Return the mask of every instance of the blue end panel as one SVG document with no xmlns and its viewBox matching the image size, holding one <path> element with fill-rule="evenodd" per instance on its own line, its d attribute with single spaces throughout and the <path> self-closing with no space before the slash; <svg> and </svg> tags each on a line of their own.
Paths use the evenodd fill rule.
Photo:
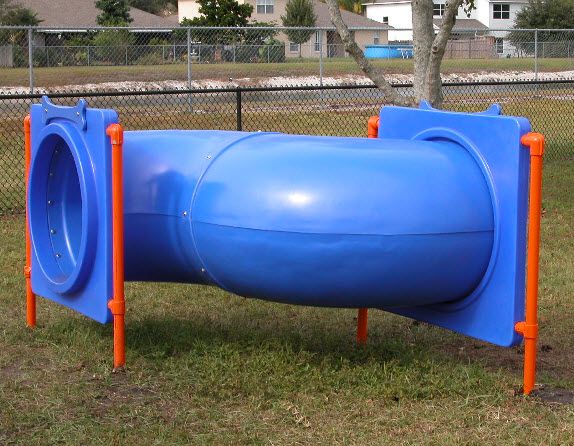
<svg viewBox="0 0 574 446">
<path fill-rule="evenodd" d="M 111 204 L 110 176 L 111 172 L 111 148 L 105 128 L 118 121 L 117 114 L 111 110 L 88 109 L 85 101 L 81 100 L 76 107 L 60 107 L 52 105 L 47 98 L 43 98 L 42 103 L 31 107 L 31 156 L 30 183 L 28 202 L 32 243 L 31 278 L 33 293 L 62 304 L 102 323 L 110 322 L 112 316 L 106 306 L 112 295 Z"/>
<path fill-rule="evenodd" d="M 413 140 L 456 141 L 472 154 L 488 179 L 492 198 L 495 221 L 494 248 L 487 272 L 479 285 L 467 298 L 455 303 L 424 306 L 409 309 L 386 307 L 384 309 L 446 328 L 499 345 L 508 346 L 519 343 L 522 339 L 514 330 L 515 323 L 524 319 L 525 285 L 525 263 L 529 162 L 529 151 L 519 143 L 521 136 L 531 130 L 527 119 L 499 115 L 500 107 L 492 107 L 484 113 L 465 114 L 435 110 L 423 102 L 420 109 L 385 107 L 381 110 L 379 138 L 403 138 Z M 433 261 L 432 257 L 420 261 Z"/>
</svg>

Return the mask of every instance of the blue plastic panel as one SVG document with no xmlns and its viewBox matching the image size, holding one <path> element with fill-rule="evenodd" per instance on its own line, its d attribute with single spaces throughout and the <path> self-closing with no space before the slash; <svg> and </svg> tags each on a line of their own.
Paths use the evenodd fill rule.
<svg viewBox="0 0 574 446">
<path fill-rule="evenodd" d="M 470 296 L 456 303 L 412 308 L 384 308 L 390 311 L 421 320 L 499 345 L 508 346 L 520 343 L 523 338 L 514 331 L 514 324 L 524 319 L 525 287 L 525 264 L 529 162 L 529 151 L 519 143 L 521 136 L 531 130 L 529 123 L 525 118 L 499 116 L 500 107 L 494 106 L 482 113 L 466 114 L 435 110 L 423 102 L 420 109 L 393 107 L 384 107 L 380 114 L 379 138 L 403 138 L 412 140 L 457 141 L 475 157 L 490 185 L 495 219 L 495 236 L 493 253 L 487 272 L 479 285 Z"/>
<path fill-rule="evenodd" d="M 31 111 L 31 159 L 30 184 L 28 200 L 32 243 L 32 266 L 31 278 L 33 293 L 62 304 L 102 323 L 112 320 L 107 305 L 112 295 L 111 228 L 111 194 L 110 185 L 111 163 L 109 138 L 105 132 L 108 125 L 117 122 L 117 114 L 111 110 L 87 109 L 85 101 L 80 101 L 76 107 L 57 107 L 44 98 L 41 104 L 33 105 Z"/>
</svg>

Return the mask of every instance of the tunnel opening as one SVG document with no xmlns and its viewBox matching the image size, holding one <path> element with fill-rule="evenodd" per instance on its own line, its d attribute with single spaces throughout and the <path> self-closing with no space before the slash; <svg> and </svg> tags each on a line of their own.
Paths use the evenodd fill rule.
<svg viewBox="0 0 574 446">
<path fill-rule="evenodd" d="M 90 262 L 86 261 L 86 245 L 91 231 L 87 230 L 86 177 L 80 159 L 83 147 L 77 147 L 78 141 L 67 132 L 56 131 L 46 135 L 40 142 L 31 167 L 29 192 L 30 232 L 37 251 L 37 259 L 43 273 L 54 289 L 61 293 L 71 292 L 81 285 L 81 277 Z"/>
<path fill-rule="evenodd" d="M 47 221 L 53 254 L 62 276 L 69 277 L 77 263 L 79 254 L 82 231 L 82 199 L 79 178 L 74 159 L 69 147 L 61 138 L 57 136 L 54 145 L 47 182 L 47 198 L 46 202 L 47 212 Z"/>
</svg>

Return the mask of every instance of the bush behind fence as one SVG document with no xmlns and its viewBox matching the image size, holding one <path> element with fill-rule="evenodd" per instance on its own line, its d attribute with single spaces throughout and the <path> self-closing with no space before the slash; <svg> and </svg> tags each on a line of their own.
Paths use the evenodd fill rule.
<svg viewBox="0 0 574 446">
<path fill-rule="evenodd" d="M 279 131 L 289 133 L 348 136 L 366 136 L 367 118 L 377 114 L 384 101 L 381 92 L 375 88 L 362 86 L 335 87 L 235 88 L 212 90 L 188 90 L 122 93 L 60 94 L 52 96 L 53 102 L 64 105 L 74 105 L 80 97 L 85 97 L 91 107 L 110 108 L 117 110 L 126 129 L 210 129 L 259 131 Z M 462 83 L 444 84 L 445 109 L 469 112 L 482 111 L 495 101 L 501 104 L 505 113 L 529 118 L 535 130 L 544 133 L 548 142 L 546 160 L 563 161 L 574 159 L 574 136 L 571 124 L 574 113 L 574 81 L 550 82 Z M 39 101 L 40 95 L 0 96 L 0 214 L 22 213 L 24 209 L 24 157 L 22 124 L 31 104 Z M 396 86 L 402 94 L 411 94 L 409 85 Z"/>
</svg>

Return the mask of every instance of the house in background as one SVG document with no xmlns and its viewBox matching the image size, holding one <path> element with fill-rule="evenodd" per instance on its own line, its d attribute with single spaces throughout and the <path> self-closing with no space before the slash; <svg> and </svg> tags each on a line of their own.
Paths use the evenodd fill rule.
<svg viewBox="0 0 574 446">
<path fill-rule="evenodd" d="M 102 13 L 95 5 L 95 0 L 13 0 L 13 4 L 27 8 L 33 11 L 41 21 L 39 26 L 48 28 L 35 33 L 35 45 L 39 46 L 52 45 L 57 45 L 62 32 L 73 33 L 84 33 L 86 28 L 92 28 L 98 26 L 96 19 Z M 178 26 L 177 15 L 161 17 L 136 8 L 130 7 L 130 15 L 133 20 L 128 26 L 138 33 L 146 33 L 145 29 L 135 29 L 138 28 L 165 28 Z"/>
<path fill-rule="evenodd" d="M 384 44 L 388 42 L 388 34 L 389 26 L 355 13 L 342 10 L 342 17 L 347 26 L 352 29 L 356 42 L 363 50 L 367 44 Z M 342 57 L 346 55 L 340 37 L 334 29 L 332 30 L 317 30 L 306 44 L 302 44 L 301 53 L 302 57 L 317 57 L 321 56 L 326 57 Z M 272 23 L 278 26 L 282 25 L 281 16 L 285 14 L 286 5 L 288 0 L 239 0 L 239 3 L 247 3 L 253 5 L 253 12 L 251 16 L 251 21 Z M 316 28 L 333 28 L 330 18 L 327 5 L 319 0 L 312 0 L 316 17 Z M 184 18 L 193 18 L 199 16 L 199 4 L 194 0 L 178 0 L 178 13 L 180 22 Z M 285 34 L 281 33 L 276 37 L 281 41 L 286 43 L 286 57 L 299 57 L 299 45 L 292 43 Z"/>
<path fill-rule="evenodd" d="M 475 0 L 475 8 L 468 17 L 461 6 L 459 9 L 455 25 L 453 29 L 453 39 L 471 39 L 488 35 L 494 43 L 496 53 L 500 55 L 509 54 L 513 49 L 508 42 L 503 41 L 508 32 L 496 30 L 513 28 L 516 15 L 524 6 L 528 4 L 528 0 Z M 389 31 L 389 41 L 412 41 L 412 15 L 411 0 L 371 0 L 363 4 L 366 17 L 390 26 L 392 28 L 409 30 L 407 31 Z M 434 0 L 433 14 L 436 30 L 444 13 L 446 0 Z"/>
</svg>

